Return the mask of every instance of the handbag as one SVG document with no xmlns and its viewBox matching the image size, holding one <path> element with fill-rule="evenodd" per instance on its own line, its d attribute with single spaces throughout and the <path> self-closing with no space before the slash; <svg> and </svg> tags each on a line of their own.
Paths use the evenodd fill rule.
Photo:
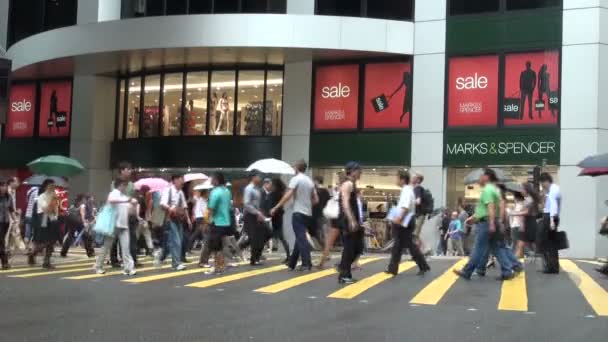
<svg viewBox="0 0 608 342">
<path fill-rule="evenodd" d="M 545 101 L 541 99 L 535 101 L 535 110 L 541 111 L 545 109 Z"/>
<path fill-rule="evenodd" d="M 331 220 L 334 219 L 338 219 L 340 210 L 338 200 L 336 197 L 331 197 L 328 201 L 326 205 L 323 210 L 323 214 L 326 218 Z"/>
<path fill-rule="evenodd" d="M 95 225 L 93 229 L 98 234 L 106 236 L 110 236 L 114 235 L 114 233 L 116 222 L 116 216 L 117 214 L 115 209 L 110 205 L 106 204 L 100 211 L 96 219 Z"/>
<path fill-rule="evenodd" d="M 56 127 L 59 128 L 63 128 L 67 127 L 67 112 L 63 111 L 61 112 L 57 112 L 56 115 Z"/>
<path fill-rule="evenodd" d="M 502 115 L 503 119 L 520 119 L 520 98 L 513 97 L 519 93 L 514 93 L 511 97 L 507 97 L 503 98 L 503 102 Z"/>
<path fill-rule="evenodd" d="M 556 245 L 558 250 L 570 249 L 569 248 L 569 243 L 567 235 L 568 234 L 564 231 L 560 231 L 556 233 Z"/>
<path fill-rule="evenodd" d="M 371 101 L 375 111 L 378 113 L 383 111 L 387 108 L 389 107 L 389 102 L 387 98 L 384 94 L 382 94 L 372 99 Z"/>
</svg>

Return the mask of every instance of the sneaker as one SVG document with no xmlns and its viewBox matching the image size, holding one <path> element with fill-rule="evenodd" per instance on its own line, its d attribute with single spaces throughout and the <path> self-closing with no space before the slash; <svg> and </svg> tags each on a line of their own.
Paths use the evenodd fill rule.
<svg viewBox="0 0 608 342">
<path fill-rule="evenodd" d="M 202 268 L 211 268 L 211 265 L 209 264 L 199 264 L 199 267 Z"/>
<path fill-rule="evenodd" d="M 340 277 L 338 281 L 339 284 L 352 284 L 356 282 L 357 281 L 352 278 L 346 277 Z"/>
<path fill-rule="evenodd" d="M 180 264 L 176 267 L 175 268 L 176 271 L 181 271 L 186 269 L 187 268 L 186 265 L 182 264 Z"/>
<path fill-rule="evenodd" d="M 228 266 L 233 268 L 238 267 L 238 263 L 234 263 L 234 262 L 232 263 L 228 263 Z"/>
<path fill-rule="evenodd" d="M 218 269 L 214 268 L 212 269 L 203 273 L 206 275 L 219 275 L 225 272 L 224 271 L 223 269 Z"/>
<path fill-rule="evenodd" d="M 466 275 L 462 270 L 458 270 L 454 269 L 453 272 L 455 274 L 464 279 L 469 280 L 471 279 L 470 276 Z"/>
<path fill-rule="evenodd" d="M 133 276 L 137 274 L 138 273 L 134 270 L 128 270 L 130 271 L 124 270 L 123 273 L 124 275 L 129 276 Z"/>
<path fill-rule="evenodd" d="M 106 273 L 107 272 L 103 269 L 99 269 L 99 268 L 95 270 L 95 273 L 99 275 L 102 275 Z"/>
</svg>

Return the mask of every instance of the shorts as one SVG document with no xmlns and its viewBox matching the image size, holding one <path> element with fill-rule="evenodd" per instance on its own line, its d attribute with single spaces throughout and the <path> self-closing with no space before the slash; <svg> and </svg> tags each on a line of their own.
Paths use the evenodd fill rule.
<svg viewBox="0 0 608 342">
<path fill-rule="evenodd" d="M 230 232 L 230 226 L 223 227 L 212 225 L 211 224 L 209 234 L 209 250 L 212 252 L 218 252 L 222 251 L 223 247 L 223 237 L 228 236 Z"/>
<path fill-rule="evenodd" d="M 419 238 L 420 234 L 421 234 L 422 228 L 426 220 L 426 215 L 421 215 L 416 217 L 416 223 L 413 235 L 415 238 Z"/>
</svg>

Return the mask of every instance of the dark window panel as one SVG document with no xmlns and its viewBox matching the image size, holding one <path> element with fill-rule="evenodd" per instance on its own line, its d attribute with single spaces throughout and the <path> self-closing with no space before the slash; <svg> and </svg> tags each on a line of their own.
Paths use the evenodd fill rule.
<svg viewBox="0 0 608 342">
<path fill-rule="evenodd" d="M 287 5 L 286 0 L 269 0 L 270 5 L 269 9 L 269 13 L 286 13 Z"/>
<path fill-rule="evenodd" d="M 367 0 L 367 17 L 383 19 L 404 20 L 408 20 L 412 19 L 413 13 L 413 0 L 402 0 L 398 1 L 392 0 Z"/>
<path fill-rule="evenodd" d="M 164 15 L 164 0 L 147 0 L 146 3 L 146 16 L 160 16 Z"/>
<path fill-rule="evenodd" d="M 9 26 L 10 24 L 9 31 L 8 44 L 11 45 L 20 40 L 28 37 L 42 31 L 43 17 L 43 3 L 38 0 L 12 0 L 10 3 Z"/>
<path fill-rule="evenodd" d="M 242 12 L 245 13 L 266 13 L 267 11 L 267 0 L 242 0 Z"/>
<path fill-rule="evenodd" d="M 44 29 L 47 30 L 74 25 L 76 24 L 77 14 L 77 0 L 45 0 L 45 12 Z"/>
<path fill-rule="evenodd" d="M 494 12 L 499 10 L 499 0 L 450 0 L 450 14 L 453 15 L 470 14 L 490 12 Z"/>
<path fill-rule="evenodd" d="M 187 7 L 188 5 L 187 0 L 167 0 L 166 5 L 166 14 L 169 15 L 179 15 L 186 14 L 187 12 Z M 196 2 L 196 0 L 193 1 Z"/>
<path fill-rule="evenodd" d="M 507 10 L 512 10 L 531 9 L 547 7 L 557 7 L 561 5 L 561 0 L 507 0 L 506 5 L 507 3 Z"/>
<path fill-rule="evenodd" d="M 189 7 L 189 13 L 192 14 L 208 14 L 212 12 L 212 4 L 213 0 L 190 0 Z"/>
<path fill-rule="evenodd" d="M 226 13 L 238 13 L 239 9 L 239 0 L 215 0 L 214 3 L 214 13 L 219 13 L 217 14 Z"/>
<path fill-rule="evenodd" d="M 361 0 L 317 0 L 316 9 L 316 13 L 322 15 L 347 16 L 361 16 Z"/>
</svg>

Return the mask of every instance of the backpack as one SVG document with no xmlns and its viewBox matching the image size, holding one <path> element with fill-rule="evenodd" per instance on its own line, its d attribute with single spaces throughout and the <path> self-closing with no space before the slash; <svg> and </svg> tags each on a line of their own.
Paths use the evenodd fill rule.
<svg viewBox="0 0 608 342">
<path fill-rule="evenodd" d="M 71 206 L 68 210 L 67 212 L 66 219 L 69 223 L 75 225 L 79 225 L 83 223 L 82 220 L 80 213 L 80 208 L 75 206 Z"/>
<path fill-rule="evenodd" d="M 434 210 L 434 199 L 431 192 L 426 188 L 422 188 L 421 203 L 420 205 L 422 214 L 427 215 L 431 214 Z"/>
</svg>

